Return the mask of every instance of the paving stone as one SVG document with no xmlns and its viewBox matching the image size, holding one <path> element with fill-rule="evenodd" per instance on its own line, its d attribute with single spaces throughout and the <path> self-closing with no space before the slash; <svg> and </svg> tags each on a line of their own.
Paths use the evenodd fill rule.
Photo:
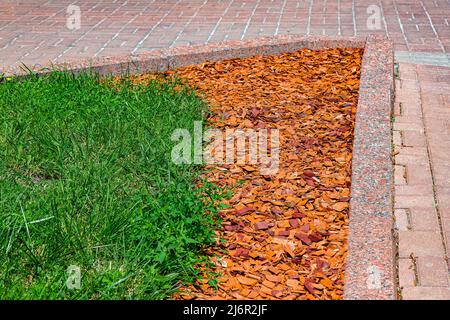
<svg viewBox="0 0 450 320">
<path fill-rule="evenodd" d="M 416 64 L 411 64 L 406 61 L 399 64 L 399 77 L 402 79 L 409 79 L 414 80 L 418 79 L 417 75 Z M 396 51 L 396 56 L 400 53 L 402 52 L 400 51 Z M 407 56 L 410 52 L 406 52 Z"/>
<path fill-rule="evenodd" d="M 395 117 L 395 123 L 401 124 L 405 124 L 422 125 L 423 123 L 423 121 L 421 117 L 419 116 L 411 116 L 401 115 L 403 116 L 399 116 Z M 406 98 L 403 99 L 399 98 L 399 102 L 400 100 L 402 103 L 402 107 L 403 105 L 407 106 L 409 102 L 405 102 Z M 413 98 L 410 97 L 411 94 L 408 94 L 408 100 Z"/>
<path fill-rule="evenodd" d="M 393 133 L 393 141 L 394 145 L 398 146 L 402 146 L 403 142 L 402 144 L 402 133 L 403 132 L 399 131 L 394 130 Z"/>
<path fill-rule="evenodd" d="M 448 267 L 446 262 L 443 257 L 417 257 L 417 270 L 419 281 L 420 286 L 449 286 L 449 278 Z"/>
<path fill-rule="evenodd" d="M 411 149 L 409 148 L 401 148 L 398 153 L 398 154 L 395 155 L 395 164 L 398 165 L 408 165 L 408 167 L 412 166 L 413 169 L 412 172 L 423 172 L 422 168 L 426 168 L 429 164 L 429 160 L 428 155 L 427 153 L 421 153 L 417 152 L 414 154 L 408 153 L 403 150 L 405 149 Z"/>
<path fill-rule="evenodd" d="M 401 288 L 409 287 L 413 287 L 417 285 L 416 277 L 415 272 L 415 267 L 413 262 L 411 258 L 405 258 L 403 259 L 399 259 L 399 270 L 398 268 L 399 276 L 399 284 Z"/>
<path fill-rule="evenodd" d="M 450 287 L 425 287 L 420 286 L 416 287 L 407 287 L 402 290 L 402 299 L 405 300 L 450 300 Z"/>
<path fill-rule="evenodd" d="M 431 145 L 435 145 L 435 144 L 439 145 L 443 144 L 446 145 L 450 140 L 450 131 L 447 135 L 447 127 L 449 127 L 450 129 L 450 123 L 446 123 L 450 120 L 447 121 L 446 121 L 445 120 L 446 124 L 440 131 L 434 132 L 433 132 L 429 130 L 427 132 L 427 139 L 429 144 Z M 439 112 L 435 111 L 433 112 L 439 114 Z M 450 119 L 450 112 L 448 118 Z M 450 111 L 450 106 L 449 109 Z"/>
<path fill-rule="evenodd" d="M 427 156 L 428 152 L 428 150 L 425 146 L 421 147 L 416 146 L 412 147 L 408 147 L 404 146 L 406 147 L 401 148 L 401 154 L 408 155 L 420 155 Z"/>
<path fill-rule="evenodd" d="M 420 84 L 419 80 L 415 79 L 401 79 L 400 85 L 402 94 L 404 92 L 411 92 L 415 97 L 416 95 L 419 96 L 420 94 L 419 92 L 420 88 Z M 411 97 L 411 95 L 408 96 Z"/>
<path fill-rule="evenodd" d="M 402 115 L 410 117 L 422 117 L 423 112 L 422 107 L 420 101 L 416 103 L 411 103 L 405 104 L 407 103 L 402 103 L 402 109 L 401 107 L 402 113 Z M 413 130 L 419 132 L 422 134 L 423 134 L 423 130 Z M 411 130 L 405 130 L 408 131 L 413 131 Z"/>
<path fill-rule="evenodd" d="M 431 172 L 428 161 L 420 162 L 420 164 L 415 164 L 410 162 L 406 167 L 406 172 L 407 180 L 409 185 L 426 185 L 431 187 L 433 183 Z M 429 159 L 425 155 L 424 158 L 418 158 L 419 159 Z"/>
<path fill-rule="evenodd" d="M 425 147 L 426 145 L 426 138 L 424 133 L 415 131 L 405 130 L 403 133 L 403 145 L 407 147 Z"/>
<path fill-rule="evenodd" d="M 424 231 L 398 231 L 399 243 L 399 256 L 405 258 L 410 257 L 411 253 L 418 257 L 440 257 L 444 256 L 444 250 L 441 236 L 440 232 Z"/>
<path fill-rule="evenodd" d="M 445 208 L 450 208 L 450 184 L 448 187 L 438 186 L 435 187 L 436 191 L 436 194 L 439 207 L 440 208 L 444 209 Z"/>
<path fill-rule="evenodd" d="M 409 208 L 408 210 L 410 222 L 411 230 L 416 231 L 427 231 L 440 232 L 439 222 L 437 213 L 435 208 L 431 209 Z"/>
<path fill-rule="evenodd" d="M 400 102 L 395 102 L 394 105 L 394 116 L 401 116 L 402 114 L 402 106 Z M 400 132 L 398 131 L 393 131 L 396 132 Z"/>
<path fill-rule="evenodd" d="M 396 194 L 394 204 L 395 208 L 420 208 L 431 209 L 435 207 L 434 199 L 433 195 L 421 195 L 417 191 L 418 195 L 397 195 Z"/>
<path fill-rule="evenodd" d="M 404 231 L 408 230 L 410 227 L 410 226 L 409 219 L 410 221 L 408 209 L 396 209 L 394 210 L 395 222 L 395 226 L 397 230 Z"/>
<path fill-rule="evenodd" d="M 424 128 L 423 124 L 419 122 L 413 123 L 399 122 L 395 121 L 393 125 L 393 129 L 396 130 L 400 131 L 409 130 L 417 131 L 422 133 L 424 132 Z"/>
<path fill-rule="evenodd" d="M 437 164 L 435 165 L 441 164 L 450 165 L 450 160 L 449 162 L 450 154 L 450 140 L 449 142 L 441 141 L 441 143 L 438 143 L 430 144 L 430 156 L 433 164 Z"/>
<path fill-rule="evenodd" d="M 395 195 L 398 196 L 429 196 L 433 197 L 433 188 L 431 184 L 416 184 L 408 183 L 408 184 L 396 186 L 395 191 Z"/>
<path fill-rule="evenodd" d="M 447 223 L 446 221 L 447 226 L 444 230 L 444 240 L 447 248 L 450 248 L 450 232 L 448 226 L 450 223 L 447 218 Z"/>
<path fill-rule="evenodd" d="M 406 170 L 405 166 L 399 165 L 395 165 L 394 168 L 394 181 L 395 185 L 404 185 L 407 183 L 406 178 Z"/>
<path fill-rule="evenodd" d="M 436 186 L 445 188 L 450 186 L 450 164 L 448 165 L 437 164 L 433 164 L 433 173 L 434 179 Z"/>
</svg>

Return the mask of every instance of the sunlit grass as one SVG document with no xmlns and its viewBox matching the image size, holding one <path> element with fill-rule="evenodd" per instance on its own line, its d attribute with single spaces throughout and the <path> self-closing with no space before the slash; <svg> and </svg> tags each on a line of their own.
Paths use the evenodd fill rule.
<svg viewBox="0 0 450 320">
<path fill-rule="evenodd" d="M 199 272 L 193 267 L 204 260 L 200 249 L 214 242 L 214 230 L 218 223 L 216 218 L 217 200 L 222 196 L 214 186 L 205 183 L 200 190 L 195 187 L 202 168 L 192 165 L 177 166 L 171 162 L 170 155 L 174 142 L 169 138 L 175 128 L 193 129 L 194 122 L 203 118 L 207 107 L 188 88 L 174 90 L 174 82 L 132 86 L 127 79 L 112 86 L 109 80 L 101 80 L 89 73 L 76 76 L 67 72 L 54 72 L 42 77 L 32 76 L 23 80 L 4 80 L 0 84 L 0 299 L 48 298 L 53 299 L 159 299 L 169 297 L 181 282 L 188 283 L 199 277 Z M 67 269 L 71 264 L 81 268 L 81 289 L 69 290 L 66 285 Z"/>
</svg>

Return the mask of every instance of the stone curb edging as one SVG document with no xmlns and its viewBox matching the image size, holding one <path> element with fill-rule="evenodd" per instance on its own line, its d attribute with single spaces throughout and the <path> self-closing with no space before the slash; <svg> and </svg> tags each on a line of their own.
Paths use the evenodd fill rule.
<svg viewBox="0 0 450 320">
<path fill-rule="evenodd" d="M 391 120 L 394 98 L 394 80 L 393 67 L 394 63 L 393 44 L 378 37 L 368 37 L 366 42 L 362 65 L 359 96 L 355 126 L 354 142 L 353 147 L 348 256 L 346 264 L 344 299 L 396 299 L 396 269 L 395 256 L 396 252 L 393 229 L 393 168 L 392 155 Z"/>
<path fill-rule="evenodd" d="M 214 44 L 187 46 L 148 51 L 143 53 L 137 54 L 122 55 L 110 57 L 99 57 L 91 59 L 67 59 L 63 64 L 26 66 L 30 69 L 39 74 L 47 73 L 53 69 L 66 69 L 76 72 L 90 67 L 95 72 L 102 75 L 140 74 L 150 72 L 160 72 L 191 64 L 197 64 L 206 61 L 218 61 L 224 59 L 246 57 L 259 54 L 266 55 L 294 51 L 302 48 L 319 49 L 340 47 L 359 48 L 364 47 L 365 38 L 359 37 L 350 37 L 346 38 L 314 36 L 282 35 L 283 36 L 267 37 L 242 41 L 226 41 Z M 20 67 L 0 69 L 0 73 L 7 77 L 28 75 L 28 71 Z"/>
<path fill-rule="evenodd" d="M 393 63 L 394 65 L 393 44 L 383 35 L 370 35 L 365 38 L 359 37 L 342 38 L 336 37 L 286 35 L 242 41 L 226 41 L 222 43 L 171 48 L 146 52 L 141 54 L 99 58 L 69 60 L 65 63 L 53 66 L 77 72 L 89 68 L 102 75 L 142 74 L 148 72 L 158 72 L 187 65 L 219 60 L 257 55 L 268 55 L 295 51 L 303 48 L 314 49 L 337 48 L 364 48 L 353 148 L 348 253 L 345 272 L 344 299 L 396 299 L 396 282 L 395 249 L 393 231 L 393 172 L 391 142 L 391 116 L 393 104 L 394 88 Z M 8 70 L 0 70 L 5 76 L 22 76 L 27 73 L 17 68 Z M 32 69 L 39 73 L 45 73 L 51 71 L 35 65 Z"/>
</svg>

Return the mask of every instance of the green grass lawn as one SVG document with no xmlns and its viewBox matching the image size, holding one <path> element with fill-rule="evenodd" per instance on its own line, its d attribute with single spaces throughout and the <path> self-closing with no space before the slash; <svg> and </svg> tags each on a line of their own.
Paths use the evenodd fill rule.
<svg viewBox="0 0 450 320">
<path fill-rule="evenodd" d="M 42 77 L 32 76 L 24 80 L 3 79 L 0 85 L 0 299 L 167 299 L 181 283 L 189 283 L 200 276 L 194 265 L 205 260 L 201 249 L 213 243 L 218 201 L 223 194 L 213 186 L 206 184 L 200 190 L 195 183 L 203 168 L 193 165 L 177 166 L 171 162 L 170 154 L 174 144 L 169 137 L 175 128 L 188 128 L 192 133 L 194 121 L 204 118 L 206 106 L 190 89 L 174 90 L 175 83 L 155 83 L 132 86 L 127 79 L 112 88 L 108 80 L 102 81 L 90 74 L 74 75 L 64 72 L 55 72 Z M 71 264 L 81 268 L 81 289 L 68 289 L 66 285 L 67 269 Z"/>
</svg>

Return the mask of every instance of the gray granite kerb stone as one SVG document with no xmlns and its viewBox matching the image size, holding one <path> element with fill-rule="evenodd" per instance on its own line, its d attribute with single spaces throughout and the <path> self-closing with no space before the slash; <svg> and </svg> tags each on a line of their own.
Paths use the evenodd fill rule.
<svg viewBox="0 0 450 320">
<path fill-rule="evenodd" d="M 358 105 L 356 118 L 353 151 L 348 250 L 345 273 L 344 299 L 396 299 L 395 248 L 393 230 L 393 172 L 391 142 L 391 115 L 393 107 L 394 89 L 393 65 L 394 61 L 392 42 L 382 35 L 370 35 L 366 37 L 332 37 L 288 35 L 241 41 L 226 41 L 222 43 L 170 48 L 133 55 L 128 55 L 90 59 L 69 60 L 62 64 L 54 66 L 27 66 L 39 73 L 45 73 L 53 68 L 70 70 L 77 72 L 89 68 L 102 75 L 140 74 L 150 72 L 158 72 L 187 65 L 233 58 L 257 55 L 268 55 L 295 51 L 303 48 L 314 49 L 337 48 L 364 48 Z M 5 76 L 24 76 L 26 71 L 16 68 L 0 70 Z"/>
</svg>

